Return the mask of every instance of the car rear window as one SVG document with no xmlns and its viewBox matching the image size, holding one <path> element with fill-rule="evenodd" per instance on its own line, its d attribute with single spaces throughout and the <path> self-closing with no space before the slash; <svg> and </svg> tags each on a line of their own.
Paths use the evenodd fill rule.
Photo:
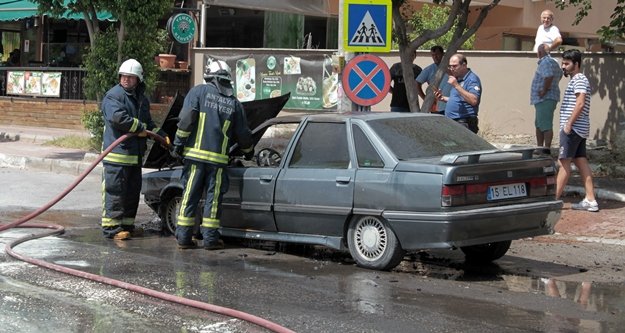
<svg viewBox="0 0 625 333">
<path fill-rule="evenodd" d="M 441 156 L 447 154 L 467 151 L 488 150 L 496 148 L 485 140 L 450 119 L 443 117 L 400 117 L 398 118 L 378 119 L 367 122 L 370 126 L 391 150 L 399 160 L 405 160 Z"/>
</svg>

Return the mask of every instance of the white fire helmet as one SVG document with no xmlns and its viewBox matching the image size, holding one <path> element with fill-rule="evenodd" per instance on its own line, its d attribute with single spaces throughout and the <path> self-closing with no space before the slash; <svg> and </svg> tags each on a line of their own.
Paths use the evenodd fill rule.
<svg viewBox="0 0 625 333">
<path fill-rule="evenodd" d="M 225 61 L 212 58 L 209 57 L 206 61 L 206 65 L 204 68 L 204 79 L 206 82 L 213 81 L 217 84 L 217 87 L 222 94 L 228 96 L 233 96 L 232 81 L 232 76 L 231 72 L 230 67 Z"/>
<path fill-rule="evenodd" d="M 143 70 L 142 66 L 137 60 L 133 59 L 129 59 L 125 61 L 124 61 L 119 68 L 118 74 L 121 75 L 129 75 L 138 77 L 139 81 L 142 82 L 143 80 Z"/>
</svg>

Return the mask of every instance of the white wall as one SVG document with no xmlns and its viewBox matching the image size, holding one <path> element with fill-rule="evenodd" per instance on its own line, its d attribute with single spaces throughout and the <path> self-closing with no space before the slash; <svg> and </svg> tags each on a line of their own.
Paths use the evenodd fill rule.
<svg viewBox="0 0 625 333">
<path fill-rule="evenodd" d="M 479 115 L 481 128 L 499 135 L 522 135 L 534 137 L 535 133 L 534 122 L 534 107 L 529 104 L 530 85 L 536 68 L 537 57 L 534 52 L 502 51 L 466 51 L 469 67 L 482 79 L 483 91 Z M 591 139 L 610 141 L 615 140 L 616 134 L 625 130 L 625 82 L 625 54 L 585 53 L 583 57 L 582 72 L 588 77 L 592 87 L 591 110 Z M 429 51 L 418 51 L 415 63 L 423 68 L 432 62 Z M 385 111 L 390 109 L 390 95 L 372 108 L 373 111 Z M 394 52 L 387 55 L 379 55 L 389 66 L 400 60 L 398 54 Z M 193 84 L 202 83 L 202 65 L 193 67 Z M 210 52 L 205 49 L 193 49 L 193 60 L 195 64 L 202 64 L 203 52 Z M 238 49 L 243 54 L 271 52 L 271 50 L 253 49 Z M 554 116 L 554 129 L 557 133 L 559 103 Z M 569 80 L 563 77 L 560 84 L 562 94 Z M 561 54 L 555 52 L 552 56 L 560 62 Z M 305 50 L 293 50 L 294 53 L 305 53 Z M 309 52 L 323 52 L 323 50 L 313 50 Z M 554 139 L 554 145 L 558 143 Z"/>
<path fill-rule="evenodd" d="M 529 104 L 530 86 L 536 67 L 537 58 L 534 52 L 467 51 L 463 52 L 467 57 L 469 66 L 481 79 L 483 90 L 479 115 L 480 127 L 501 135 L 535 135 L 534 120 L 534 107 Z M 623 79 L 625 75 L 625 54 L 583 53 L 582 71 L 588 78 L 592 87 L 591 106 L 591 140 L 614 140 L 617 132 L 625 130 L 625 84 Z M 429 65 L 432 61 L 429 53 L 419 51 L 415 63 L 422 67 Z M 375 111 L 389 110 L 390 97 L 386 97 L 381 103 L 371 108 Z M 399 56 L 382 56 L 389 66 L 398 61 Z M 564 76 L 560 82 L 561 93 L 563 93 L 570 79 Z M 554 117 L 554 130 L 557 130 L 560 104 L 558 104 Z M 561 53 L 553 53 L 553 57 L 561 63 Z"/>
</svg>

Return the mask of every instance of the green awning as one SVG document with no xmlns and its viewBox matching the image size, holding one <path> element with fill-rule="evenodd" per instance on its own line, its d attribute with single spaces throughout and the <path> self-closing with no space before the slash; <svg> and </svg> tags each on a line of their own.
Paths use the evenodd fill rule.
<svg viewBox="0 0 625 333">
<path fill-rule="evenodd" d="M 0 21 L 15 21 L 40 15 L 38 12 L 38 6 L 37 4 L 27 0 L 0 0 Z M 66 12 L 60 19 L 83 20 L 83 15 L 79 13 L 78 14 Z M 98 20 L 113 20 L 112 15 L 107 12 L 102 12 L 97 14 Z"/>
<path fill-rule="evenodd" d="M 0 0 L 0 21 L 13 21 L 22 19 L 27 18 L 38 15 L 37 9 L 37 5 L 29 1 L 15 0 Z"/>
</svg>

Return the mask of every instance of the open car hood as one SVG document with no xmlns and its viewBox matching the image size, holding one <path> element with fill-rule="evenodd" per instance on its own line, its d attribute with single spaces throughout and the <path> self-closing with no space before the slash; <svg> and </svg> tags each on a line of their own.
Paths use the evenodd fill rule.
<svg viewBox="0 0 625 333">
<path fill-rule="evenodd" d="M 242 102 L 247 119 L 248 127 L 252 130 L 259 126 L 267 120 L 276 117 L 290 98 L 290 93 L 273 98 Z M 150 140 L 149 145 L 144 158 L 143 167 L 147 168 L 158 169 L 168 166 L 173 166 L 180 163 L 171 157 L 168 151 L 158 144 L 154 144 L 154 140 Z M 161 124 L 156 125 L 163 129 L 172 140 L 175 136 L 177 129 L 178 117 L 183 105 L 184 97 L 177 94 L 170 106 L 166 116 Z M 254 143 L 255 145 L 261 136 L 254 136 Z"/>
</svg>

